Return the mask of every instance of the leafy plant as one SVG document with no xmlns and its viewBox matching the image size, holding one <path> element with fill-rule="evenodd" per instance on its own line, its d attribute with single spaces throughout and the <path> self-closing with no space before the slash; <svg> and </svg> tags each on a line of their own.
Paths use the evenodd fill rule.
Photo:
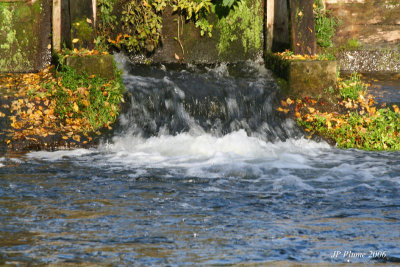
<svg viewBox="0 0 400 267">
<path fill-rule="evenodd" d="M 241 0 L 232 5 L 230 11 L 226 17 L 220 18 L 216 26 L 219 29 L 221 34 L 218 46 L 219 54 L 229 53 L 229 49 L 232 42 L 241 39 L 244 50 L 246 53 L 250 47 L 257 49 L 261 47 L 261 41 L 260 34 L 262 31 L 262 24 L 261 16 L 256 15 L 260 9 L 260 3 L 258 2 L 253 3 L 247 0 Z"/>
<path fill-rule="evenodd" d="M 156 1 L 148 3 L 147 1 L 143 0 L 142 4 L 138 5 L 135 0 L 131 0 L 125 4 L 123 8 L 121 21 L 124 34 L 124 38 L 122 38 L 115 43 L 120 49 L 122 44 L 129 52 L 137 52 L 142 51 L 153 52 L 159 43 L 161 31 L 162 18 L 158 13 L 166 6 L 165 2 L 161 1 Z"/>
<path fill-rule="evenodd" d="M 161 35 L 162 21 L 161 12 L 168 6 L 172 7 L 173 11 L 183 18 L 178 20 L 179 34 L 183 31 L 181 24 L 184 22 L 193 21 L 195 25 L 199 29 L 202 36 L 207 34 L 210 38 L 212 35 L 213 25 L 207 20 L 209 13 L 214 13 L 219 14 L 222 9 L 226 12 L 225 16 L 233 9 L 236 3 L 240 3 L 239 0 L 142 0 L 139 2 L 136 0 L 130 0 L 124 3 L 122 7 L 122 17 L 116 18 L 114 7 L 117 1 L 115 0 L 98 0 L 99 18 L 99 22 L 98 30 L 99 36 L 96 41 L 96 47 L 102 46 L 107 48 L 111 45 L 120 49 L 125 49 L 132 53 L 145 52 L 153 52 L 160 43 Z M 121 32 L 116 34 L 116 30 Z M 177 36 L 178 41 L 180 36 Z"/>
<path fill-rule="evenodd" d="M 348 40 L 347 44 L 347 48 L 351 50 L 353 50 L 358 49 L 361 45 L 359 41 L 357 39 L 353 38 L 349 40 Z"/>
<path fill-rule="evenodd" d="M 334 17 L 326 10 L 324 8 L 320 0 L 316 0 L 314 6 L 314 11 L 315 29 L 317 44 L 322 47 L 325 48 L 331 47 L 333 44 L 332 39 L 335 33 L 336 28 L 339 24 L 339 21 Z"/>
<path fill-rule="evenodd" d="M 367 87 L 361 80 L 360 76 L 356 73 L 352 73 L 349 79 L 343 81 L 339 83 L 339 91 L 342 97 L 345 99 L 350 98 L 348 99 L 357 100 L 358 98 L 360 93 L 365 93 L 367 89 Z"/>
<path fill-rule="evenodd" d="M 98 36 L 96 40 L 96 48 L 103 47 L 108 48 L 108 44 L 107 40 L 115 30 L 118 23 L 116 15 L 113 13 L 116 0 L 97 0 L 97 6 L 99 11 L 98 13 L 98 17 L 97 30 Z"/>
<path fill-rule="evenodd" d="M 55 97 L 57 105 L 55 111 L 61 120 L 75 119 L 79 118 L 87 121 L 86 131 L 93 131 L 105 126 L 107 126 L 114 122 L 119 112 L 119 105 L 123 98 L 123 89 L 122 82 L 120 77 L 115 80 L 106 80 L 97 76 L 90 76 L 85 73 L 79 74 L 74 70 L 69 67 L 64 65 L 58 73 L 61 82 L 56 86 Z"/>
<path fill-rule="evenodd" d="M 357 98 L 349 96 L 336 104 L 340 107 L 336 110 L 342 110 L 342 113 L 321 111 L 321 103 L 314 99 L 306 97 L 302 99 L 291 100 L 290 98 L 281 101 L 281 106 L 276 109 L 287 114 L 291 110 L 297 119 L 297 125 L 303 127 L 309 138 L 316 136 L 321 136 L 334 142 L 339 148 L 354 148 L 368 150 L 400 150 L 400 108 L 396 105 L 379 109 L 374 104 L 374 97 L 370 95 L 365 96 L 366 84 L 362 84 L 359 76 L 355 72 L 350 78 L 340 83 L 341 85 L 347 84 L 354 89 L 351 94 L 358 92 Z"/>
</svg>

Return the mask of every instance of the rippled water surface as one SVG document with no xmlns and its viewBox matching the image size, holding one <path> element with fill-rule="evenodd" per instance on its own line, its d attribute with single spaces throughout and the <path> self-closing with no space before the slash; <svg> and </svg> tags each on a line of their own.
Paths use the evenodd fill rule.
<svg viewBox="0 0 400 267">
<path fill-rule="evenodd" d="M 309 141 L 301 137 L 301 133 L 291 121 L 260 115 L 256 122 L 249 123 L 252 107 L 242 106 L 228 91 L 212 100 L 226 108 L 217 115 L 208 113 L 206 120 L 196 117 L 201 111 L 190 111 L 189 105 L 179 101 L 190 98 L 182 80 L 195 80 L 197 74 L 181 79 L 182 71 L 170 72 L 162 66 L 157 78 L 144 72 L 139 75 L 131 72 L 123 77 L 131 93 L 135 95 L 139 79 L 145 87 L 170 85 L 173 94 L 145 107 L 132 98 L 131 107 L 122 117 L 118 130 L 97 149 L 47 152 L 32 152 L 24 155 L 6 154 L 0 160 L 0 264 L 9 263 L 83 263 L 125 265 L 193 265 L 282 262 L 287 263 L 372 263 L 389 260 L 393 264 L 400 256 L 400 153 L 390 152 L 383 153 L 336 149 L 322 142 Z M 218 68 L 206 70 L 201 80 L 212 79 L 212 86 L 233 86 L 239 84 L 255 90 L 265 87 L 274 88 L 269 78 L 259 78 L 259 71 L 253 76 L 237 79 L 229 71 Z M 264 109 L 270 116 L 273 112 L 273 100 L 259 103 L 249 101 L 255 110 Z M 176 122 L 161 119 L 143 133 L 137 125 L 145 120 L 149 123 L 166 114 Z M 137 114 L 148 114 L 136 121 Z M 220 117 L 224 117 L 230 123 L 224 123 Z"/>
</svg>

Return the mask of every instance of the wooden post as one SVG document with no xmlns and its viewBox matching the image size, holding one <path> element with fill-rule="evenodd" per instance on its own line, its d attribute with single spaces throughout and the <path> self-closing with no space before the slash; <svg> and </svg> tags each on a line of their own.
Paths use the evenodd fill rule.
<svg viewBox="0 0 400 267">
<path fill-rule="evenodd" d="M 97 11 L 97 0 L 92 0 L 92 4 L 93 16 L 93 25 L 94 29 L 96 29 L 96 25 Z"/>
<path fill-rule="evenodd" d="M 52 46 L 54 51 L 60 51 L 61 49 L 61 0 L 53 0 L 52 15 L 52 38 L 53 44 Z"/>
<path fill-rule="evenodd" d="M 275 11 L 275 0 L 266 0 L 266 51 L 268 52 L 272 50 L 273 41 L 274 35 L 274 31 Z"/>
<path fill-rule="evenodd" d="M 295 54 L 308 55 L 312 55 L 316 54 L 316 46 L 315 25 L 313 13 L 313 6 L 314 0 L 290 0 L 290 12 L 291 30 L 292 42 L 293 50 Z"/>
</svg>

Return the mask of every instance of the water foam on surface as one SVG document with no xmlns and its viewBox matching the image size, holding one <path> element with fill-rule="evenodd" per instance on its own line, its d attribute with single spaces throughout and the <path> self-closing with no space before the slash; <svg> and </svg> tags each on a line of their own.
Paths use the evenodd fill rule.
<svg viewBox="0 0 400 267">
<path fill-rule="evenodd" d="M 144 138 L 128 135 L 113 138 L 113 142 L 101 144 L 98 149 L 83 149 L 48 152 L 31 152 L 27 156 L 32 159 L 39 159 L 51 161 L 68 160 L 73 159 L 81 164 L 93 166 L 98 163 L 99 167 L 109 164 L 118 169 L 133 169 L 139 168 L 150 169 L 171 169 L 178 168 L 185 173 L 202 177 L 239 176 L 254 176 L 257 172 L 260 176 L 263 168 L 279 168 L 302 169 L 312 168 L 312 159 L 331 149 L 328 144 L 316 142 L 304 139 L 290 139 L 273 143 L 264 141 L 255 137 L 248 136 L 243 129 L 220 137 L 213 136 L 209 134 L 193 135 L 185 132 L 175 136 L 163 135 L 158 137 Z"/>
</svg>

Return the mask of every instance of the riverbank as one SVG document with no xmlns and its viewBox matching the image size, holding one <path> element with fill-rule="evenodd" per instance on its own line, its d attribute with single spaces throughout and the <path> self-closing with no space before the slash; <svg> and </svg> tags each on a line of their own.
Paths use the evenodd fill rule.
<svg viewBox="0 0 400 267">
<path fill-rule="evenodd" d="M 0 121 L 1 129 L 0 138 L 3 146 L 2 150 L 26 151 L 33 150 L 50 150 L 92 146 L 97 143 L 101 134 L 111 129 L 119 113 L 123 99 L 123 86 L 120 74 L 114 79 L 105 79 L 95 75 L 79 74 L 72 68 L 62 64 L 57 68 L 51 65 L 38 73 L 16 74 L 4 74 L 0 76 Z"/>
<path fill-rule="evenodd" d="M 281 101 L 281 105 L 277 110 L 289 114 L 294 118 L 299 126 L 303 127 L 308 138 L 322 138 L 332 145 L 335 145 L 340 148 L 354 148 L 366 150 L 400 150 L 400 108 L 394 103 L 376 101 L 374 96 L 369 89 L 370 84 L 365 82 L 369 80 L 360 74 L 354 73 L 344 79 L 338 77 L 338 99 L 335 110 L 326 109 L 324 102 L 314 98 L 307 97 L 293 100 L 289 98 Z M 334 88 L 327 89 L 327 93 L 335 93 Z M 375 90 L 373 94 L 379 94 Z"/>
</svg>

